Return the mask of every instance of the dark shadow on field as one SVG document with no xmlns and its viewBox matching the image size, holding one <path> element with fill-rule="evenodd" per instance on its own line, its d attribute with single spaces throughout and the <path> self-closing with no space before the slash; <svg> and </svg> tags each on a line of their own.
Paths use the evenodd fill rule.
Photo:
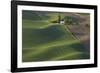
<svg viewBox="0 0 100 73">
<path fill-rule="evenodd" d="M 90 52 L 90 40 L 88 38 L 87 40 L 83 40 L 82 42 L 85 47 L 87 50 L 88 51 Z"/>
<path fill-rule="evenodd" d="M 23 30 L 23 37 L 22 35 L 23 41 L 23 47 L 26 47 L 24 48 L 29 47 L 36 46 L 37 45 L 46 43 L 54 41 L 65 35 L 65 32 L 61 30 L 64 30 L 59 26 L 58 25 L 56 26 L 57 25 L 53 26 L 43 29 L 37 29 L 27 28 L 23 28 L 22 32 Z"/>
<path fill-rule="evenodd" d="M 50 18 L 49 16 L 45 14 L 46 12 L 33 11 L 29 10 L 23 10 L 22 13 L 22 19 L 35 20 L 46 20 Z"/>
</svg>

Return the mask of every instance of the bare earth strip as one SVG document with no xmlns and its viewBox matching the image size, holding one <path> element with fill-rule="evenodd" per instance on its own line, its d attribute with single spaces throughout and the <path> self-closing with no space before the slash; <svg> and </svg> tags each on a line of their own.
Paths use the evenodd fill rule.
<svg viewBox="0 0 100 73">
<path fill-rule="evenodd" d="M 82 17 L 83 16 L 78 17 L 83 19 L 84 17 L 85 21 L 82 22 L 82 21 L 78 24 L 80 25 L 69 25 L 65 26 L 70 30 L 70 33 L 71 31 L 73 35 L 79 40 L 81 41 L 79 42 L 83 42 L 82 43 L 86 48 L 89 52 L 90 50 L 90 27 L 86 27 L 86 24 L 89 24 L 90 26 L 89 17 L 90 16 L 84 16 Z"/>
</svg>

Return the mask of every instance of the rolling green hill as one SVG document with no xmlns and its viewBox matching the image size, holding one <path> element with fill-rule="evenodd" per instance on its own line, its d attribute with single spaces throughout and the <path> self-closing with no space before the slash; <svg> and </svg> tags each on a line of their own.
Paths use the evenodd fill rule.
<svg viewBox="0 0 100 73">
<path fill-rule="evenodd" d="M 46 14 L 48 18 L 49 19 L 42 19 L 41 21 L 39 17 L 37 20 L 35 18 L 31 17 L 33 19 L 30 19 L 30 16 L 25 18 L 23 16 L 23 23 L 22 21 L 23 26 L 22 31 L 23 31 L 22 36 L 22 45 L 23 43 L 22 52 L 22 58 L 23 62 L 27 62 L 40 61 L 49 61 L 64 60 L 68 60 L 85 59 L 89 59 L 89 55 L 85 48 L 81 43 L 81 42 L 74 37 L 68 29 L 66 29 L 64 25 L 50 23 L 49 20 L 52 20 L 49 18 L 52 18 L 53 20 L 53 18 L 52 14 L 48 14 L 48 15 Z M 40 16 L 41 18 L 45 18 L 44 14 L 41 13 Z M 37 17 L 37 15 L 33 14 L 32 15 L 36 17 Z M 55 14 L 54 19 L 56 19 L 56 15 L 58 14 Z M 34 21 L 35 20 L 37 21 Z"/>
</svg>

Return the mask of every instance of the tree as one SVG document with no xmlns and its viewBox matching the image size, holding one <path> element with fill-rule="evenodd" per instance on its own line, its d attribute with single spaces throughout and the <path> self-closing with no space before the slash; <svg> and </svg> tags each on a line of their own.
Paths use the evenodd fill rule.
<svg viewBox="0 0 100 73">
<path fill-rule="evenodd" d="M 58 22 L 59 24 L 61 20 L 61 16 L 59 12 L 58 17 Z"/>
</svg>

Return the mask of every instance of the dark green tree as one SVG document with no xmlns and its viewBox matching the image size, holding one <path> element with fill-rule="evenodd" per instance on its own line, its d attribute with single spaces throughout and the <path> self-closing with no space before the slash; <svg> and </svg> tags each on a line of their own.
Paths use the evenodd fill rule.
<svg viewBox="0 0 100 73">
<path fill-rule="evenodd" d="M 58 22 L 59 24 L 61 20 L 61 16 L 59 12 L 58 17 Z"/>
</svg>

